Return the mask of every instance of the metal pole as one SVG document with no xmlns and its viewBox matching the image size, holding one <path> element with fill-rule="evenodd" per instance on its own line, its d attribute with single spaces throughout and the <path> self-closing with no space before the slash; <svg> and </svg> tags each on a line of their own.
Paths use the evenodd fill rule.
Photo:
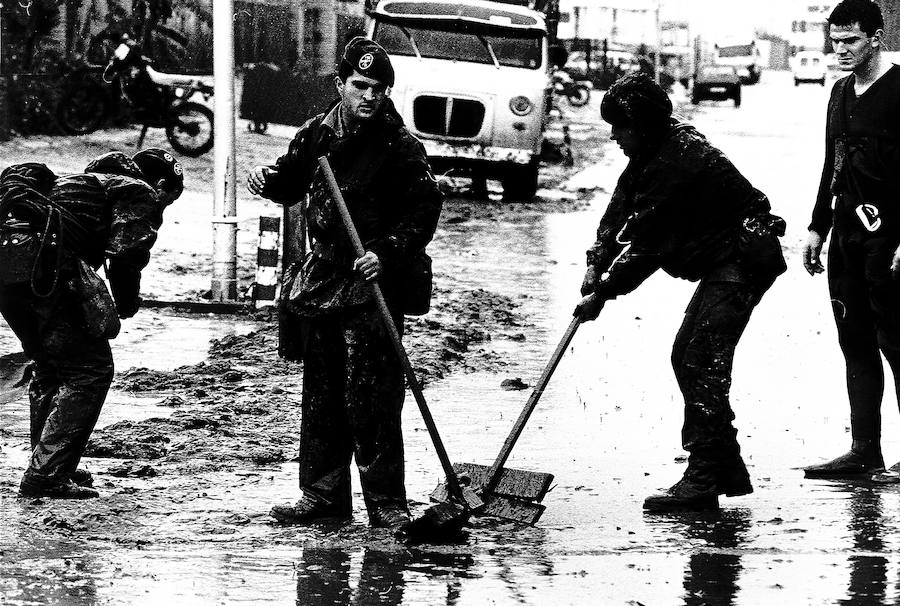
<svg viewBox="0 0 900 606">
<path fill-rule="evenodd" d="M 213 301 L 235 301 L 237 297 L 237 227 L 235 165 L 236 159 L 235 146 L 234 63 L 233 0 L 216 0 L 213 4 L 214 84 L 215 88 L 214 103 L 215 124 L 214 171 L 214 205 L 212 222 L 213 230 L 213 273 L 211 291 Z"/>
</svg>

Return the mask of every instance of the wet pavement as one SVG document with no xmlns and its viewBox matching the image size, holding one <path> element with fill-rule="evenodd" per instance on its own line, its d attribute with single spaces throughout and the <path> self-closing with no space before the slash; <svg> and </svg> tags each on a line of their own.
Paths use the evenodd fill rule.
<svg viewBox="0 0 900 606">
<path fill-rule="evenodd" d="M 114 343 L 119 376 L 97 427 L 128 420 L 167 439 L 168 454 L 159 458 L 87 458 L 103 496 L 88 506 L 15 499 L 14 489 L 25 460 L 25 407 L 17 404 L 0 407 L 0 604 L 406 604 L 412 605 L 553 604 L 892 604 L 900 602 L 899 488 L 803 479 L 799 466 L 841 453 L 850 445 L 843 373 L 824 277 L 808 278 L 798 262 L 822 161 L 821 132 L 828 87 L 794 87 L 789 74 L 767 73 L 762 85 L 745 88 L 743 107 L 712 103 L 683 108 L 695 125 L 728 155 L 789 222 L 784 242 L 790 268 L 760 304 L 738 349 L 732 391 L 738 434 L 757 491 L 745 497 L 724 500 L 718 513 L 645 515 L 640 507 L 645 495 L 674 483 L 683 469 L 680 396 L 669 365 L 670 348 L 693 286 L 659 274 L 634 293 L 607 306 L 597 321 L 581 327 L 506 466 L 556 474 L 543 519 L 533 528 L 477 518 L 458 544 L 403 547 L 385 531 L 368 529 L 357 482 L 353 523 L 344 526 L 284 527 L 270 523 L 268 507 L 297 498 L 294 432 L 299 395 L 296 368 L 258 369 L 272 350 L 231 352 L 209 345 L 212 338 L 246 345 L 264 325 L 247 318 L 175 315 L 162 310 L 142 310 Z M 614 146 L 605 145 L 602 156 L 589 157 L 578 174 L 546 174 L 538 200 L 520 204 L 452 198 L 430 251 L 437 270 L 436 313 L 412 322 L 410 344 L 423 368 L 442 357 L 459 357 L 431 377 L 425 393 L 452 460 L 490 464 L 530 392 L 502 390 L 501 381 L 516 378 L 532 385 L 570 320 L 583 273 L 584 251 L 625 160 Z M 199 189 L 195 205 L 178 208 L 177 227 L 161 233 L 159 264 L 146 285 L 157 297 L 202 290 L 205 243 L 195 250 L 189 238 L 208 238 L 194 223 L 205 214 Z M 408 494 L 419 512 L 440 476 L 440 467 L 411 399 L 404 412 Z M 262 453 L 254 458 L 226 451 L 218 458 L 194 439 L 211 440 L 214 422 Z M 273 211 L 264 203 L 242 200 L 242 267 L 249 271 L 255 251 L 254 215 Z M 900 457 L 900 422 L 894 395 L 885 394 L 883 447 L 890 464 Z M 572 114 L 574 139 L 606 132 L 596 122 L 597 94 L 589 107 Z M 123 372 L 135 366 L 163 373 L 165 389 L 134 390 Z M 468 339 L 463 346 L 426 339 L 429 320 Z M 203 381 L 241 371 L 229 392 Z M 0 345 L 8 350 L 15 343 L 0 329 Z M 253 406 L 277 411 L 267 417 Z"/>
</svg>

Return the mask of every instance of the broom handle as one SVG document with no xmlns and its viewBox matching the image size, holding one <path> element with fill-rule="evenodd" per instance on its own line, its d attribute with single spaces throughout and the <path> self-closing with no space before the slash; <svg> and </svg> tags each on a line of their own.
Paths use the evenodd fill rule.
<svg viewBox="0 0 900 606">
<path fill-rule="evenodd" d="M 492 466 L 489 470 L 482 494 L 488 494 L 494 490 L 499 482 L 503 467 L 539 400 L 552 375 L 570 343 L 578 327 L 582 322 L 580 315 L 576 315 L 568 327 L 562 339 L 557 346 L 537 383 Z"/>
<path fill-rule="evenodd" d="M 370 284 L 378 308 L 404 371 L 411 390 L 413 394 L 446 476 L 450 493 L 462 502 L 466 503 L 460 484 L 443 444 L 402 341 L 380 287 L 376 281 Z M 355 252 L 358 257 L 364 256 L 365 251 L 327 158 L 323 156 L 318 161 L 349 236 Z"/>
</svg>

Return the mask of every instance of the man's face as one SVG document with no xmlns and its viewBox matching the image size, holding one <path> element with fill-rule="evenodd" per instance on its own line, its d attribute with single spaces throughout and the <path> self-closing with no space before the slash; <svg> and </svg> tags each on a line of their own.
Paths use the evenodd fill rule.
<svg viewBox="0 0 900 606">
<path fill-rule="evenodd" d="M 632 126 L 619 126 L 613 125 L 611 128 L 611 139 L 617 143 L 627 157 L 632 157 L 638 154 L 642 146 L 642 141 L 637 131 Z"/>
<path fill-rule="evenodd" d="M 385 83 L 362 75 L 355 71 L 343 83 L 337 78 L 336 85 L 342 101 L 345 121 L 353 122 L 369 120 L 378 112 L 388 95 L 388 88 Z"/>
<path fill-rule="evenodd" d="M 880 44 L 883 31 L 879 29 L 871 37 L 861 30 L 859 23 L 855 23 L 849 26 L 842 26 L 830 25 L 829 30 L 830 37 L 840 69 L 846 71 L 856 71 L 860 68 L 867 66 Z"/>
</svg>

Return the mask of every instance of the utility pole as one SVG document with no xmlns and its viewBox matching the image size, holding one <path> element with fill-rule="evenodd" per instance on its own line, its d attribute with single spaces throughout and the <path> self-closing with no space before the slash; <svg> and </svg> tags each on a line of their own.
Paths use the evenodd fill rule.
<svg viewBox="0 0 900 606">
<path fill-rule="evenodd" d="M 213 233 L 213 273 L 211 291 L 213 301 L 237 301 L 237 247 L 235 122 L 234 49 L 233 0 L 217 0 L 213 3 L 214 85 L 215 89 L 214 102 L 215 134 L 214 161 L 214 205 L 212 221 Z"/>
</svg>

